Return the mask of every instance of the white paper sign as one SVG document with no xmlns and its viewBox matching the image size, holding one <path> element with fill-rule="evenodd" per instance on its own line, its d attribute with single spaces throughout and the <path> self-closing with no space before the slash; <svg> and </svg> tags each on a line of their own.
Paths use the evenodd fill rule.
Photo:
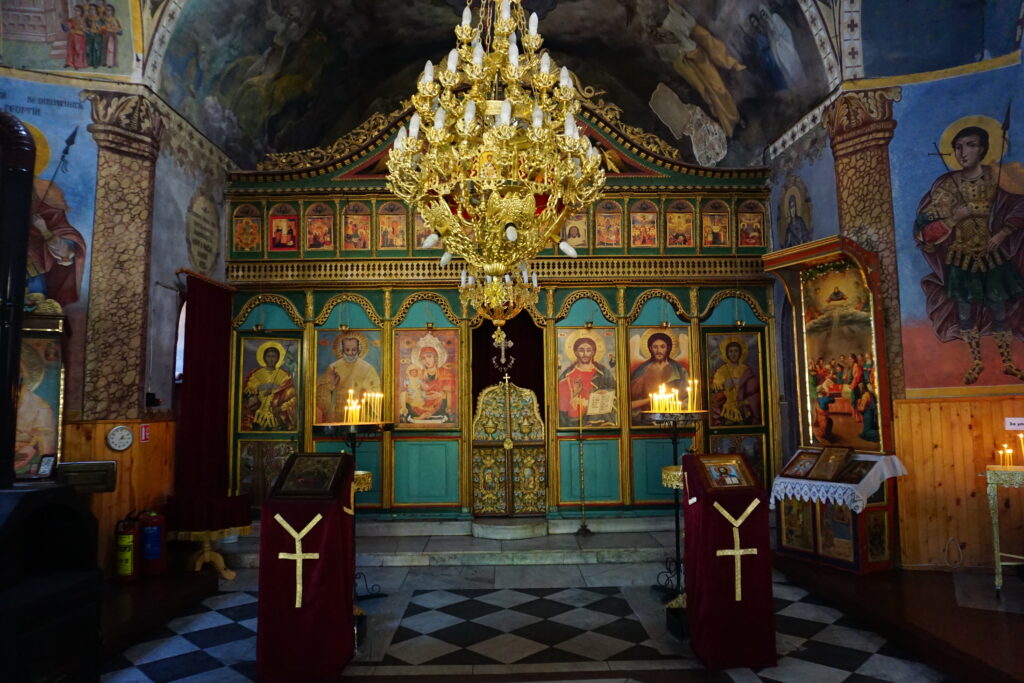
<svg viewBox="0 0 1024 683">
<path fill-rule="evenodd" d="M 1006 417 L 1004 429 L 1007 431 L 1024 431 L 1024 417 Z"/>
</svg>

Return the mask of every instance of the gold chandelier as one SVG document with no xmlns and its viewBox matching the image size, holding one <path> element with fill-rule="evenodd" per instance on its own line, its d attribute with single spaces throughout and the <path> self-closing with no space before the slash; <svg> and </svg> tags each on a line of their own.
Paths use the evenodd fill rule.
<svg viewBox="0 0 1024 683">
<path fill-rule="evenodd" d="M 496 339 L 503 338 L 501 326 L 528 305 L 537 303 L 537 276 L 528 265 L 545 246 L 554 245 L 571 258 L 577 256 L 573 247 L 559 237 L 565 217 L 579 212 L 598 199 L 605 183 L 600 154 L 577 128 L 575 116 L 581 107 L 573 81 L 565 66 L 559 71 L 542 46 L 535 12 L 526 21 L 520 0 L 481 0 L 475 27 L 469 1 L 456 31 L 457 46 L 437 68 L 428 60 L 418 81 L 409 128 L 400 128 L 388 159 L 388 190 L 418 209 L 432 233 L 424 243 L 424 247 L 443 246 L 442 267 L 456 255 L 465 261 L 460 280 L 460 298 L 497 326 Z"/>
</svg>

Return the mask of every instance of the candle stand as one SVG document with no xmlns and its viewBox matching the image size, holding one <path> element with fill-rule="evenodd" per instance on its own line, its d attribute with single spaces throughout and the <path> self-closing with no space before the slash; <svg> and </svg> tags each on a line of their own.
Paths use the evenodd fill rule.
<svg viewBox="0 0 1024 683">
<path fill-rule="evenodd" d="M 320 437 L 334 438 L 343 437 L 355 461 L 357 447 L 360 441 L 370 435 L 394 430 L 394 423 L 386 422 L 343 422 L 314 424 L 314 435 Z M 356 599 L 368 599 L 386 597 L 378 584 L 369 585 L 365 573 L 358 570 L 355 574 L 356 587 L 354 590 Z M 354 487 L 357 492 L 369 491 L 372 487 L 372 472 L 357 470 L 354 475 Z M 360 578 L 363 582 L 366 593 L 359 595 L 357 586 Z M 355 545 L 355 533 L 353 533 L 353 548 Z M 354 501 L 353 503 L 353 518 L 354 516 Z"/>
<path fill-rule="evenodd" d="M 665 570 L 659 574 L 657 588 L 664 592 L 668 608 L 685 608 L 686 599 L 682 584 L 682 570 L 680 516 L 680 490 L 684 490 L 681 457 L 678 445 L 680 431 L 684 429 L 696 429 L 694 444 L 700 440 L 700 430 L 708 411 L 700 410 L 676 412 L 646 411 L 641 412 L 647 422 L 668 427 L 672 439 L 673 465 L 662 469 L 662 484 L 673 489 L 675 528 L 675 555 L 665 561 Z M 695 452 L 695 448 L 691 448 L 691 452 Z"/>
</svg>

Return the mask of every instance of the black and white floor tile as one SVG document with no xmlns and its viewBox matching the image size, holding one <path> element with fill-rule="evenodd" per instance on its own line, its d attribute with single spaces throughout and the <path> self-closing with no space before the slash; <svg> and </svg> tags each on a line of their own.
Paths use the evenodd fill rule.
<svg viewBox="0 0 1024 683">
<path fill-rule="evenodd" d="M 547 672 L 596 671 L 622 672 L 632 669 L 700 669 L 686 645 L 671 638 L 664 629 L 663 613 L 646 586 L 591 586 L 528 588 L 498 588 L 491 586 L 400 589 L 387 598 L 362 603 L 370 615 L 370 636 L 346 673 L 360 676 L 416 674 L 531 674 Z M 757 671 L 738 669 L 725 672 L 735 681 L 777 681 L 781 682 L 942 681 L 944 677 L 828 605 L 776 576 L 774 587 L 779 665 Z M 256 590 L 221 591 L 105 664 L 102 680 L 106 683 L 158 681 L 223 682 L 255 680 Z"/>
</svg>

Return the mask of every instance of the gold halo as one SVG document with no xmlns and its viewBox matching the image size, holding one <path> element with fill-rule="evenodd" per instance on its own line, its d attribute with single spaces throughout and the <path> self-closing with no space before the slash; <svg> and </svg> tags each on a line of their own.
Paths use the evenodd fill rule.
<svg viewBox="0 0 1024 683">
<path fill-rule="evenodd" d="M 719 343 L 720 358 L 724 364 L 729 362 L 726 352 L 727 347 L 730 343 L 735 342 L 739 344 L 741 348 L 741 355 L 737 363 L 744 364 L 749 353 L 748 343 L 739 335 L 729 335 Z"/>
<path fill-rule="evenodd" d="M 651 358 L 648 344 L 650 337 L 657 333 L 661 333 L 666 335 L 672 340 L 673 348 L 670 358 L 681 363 L 683 349 L 681 337 L 685 333 L 675 333 L 672 328 L 648 328 L 640 337 L 640 347 L 639 351 L 642 356 L 646 355 L 647 359 Z"/>
<path fill-rule="evenodd" d="M 595 333 L 593 329 L 582 328 L 568 334 L 563 348 L 566 356 L 571 363 L 575 362 L 575 358 L 572 351 L 575 344 L 580 338 L 586 338 L 592 341 L 595 346 L 594 363 L 601 362 L 604 357 L 606 348 L 605 343 L 601 336 Z"/>
<path fill-rule="evenodd" d="M 981 160 L 981 164 L 986 165 L 997 163 L 1001 158 L 1004 152 L 1004 134 L 1000 123 L 991 117 L 982 115 L 970 115 L 961 118 L 949 125 L 942 134 L 939 145 L 940 151 L 944 156 L 943 158 L 951 159 L 952 163 L 948 164 L 951 169 L 961 167 L 954 153 L 952 145 L 954 136 L 963 129 L 970 126 L 976 126 L 986 131 L 989 136 L 989 146 L 985 157 Z"/>
<path fill-rule="evenodd" d="M 22 120 L 22 122 L 32 137 L 36 146 L 36 152 L 34 168 L 34 175 L 39 176 L 44 172 L 49 162 L 50 156 L 50 147 L 45 135 L 41 130 L 26 121 Z"/>
<path fill-rule="evenodd" d="M 420 367 L 424 367 L 421 361 L 421 354 L 424 349 L 428 347 L 434 349 L 438 357 L 437 368 L 443 367 L 447 361 L 447 353 L 441 340 L 428 331 L 415 344 L 411 353 L 411 359 L 414 364 Z"/>
<path fill-rule="evenodd" d="M 268 348 L 275 348 L 279 354 L 279 359 L 274 369 L 279 369 L 285 358 L 285 351 L 282 345 L 275 341 L 268 341 L 259 346 L 256 353 L 256 357 L 258 364 L 262 367 L 266 367 L 264 356 L 265 352 Z"/>
<path fill-rule="evenodd" d="M 359 358 L 364 358 L 368 352 L 370 343 L 366 335 L 360 332 L 346 331 L 338 334 L 335 338 L 332 344 L 333 351 L 336 358 L 340 359 L 343 354 L 341 350 L 342 342 L 345 338 L 355 338 L 359 342 L 360 348 Z"/>
<path fill-rule="evenodd" d="M 25 374 L 22 378 L 22 386 L 32 392 L 34 392 L 42 382 L 45 372 L 44 367 L 44 362 L 39 353 L 38 349 L 28 344 L 23 344 L 22 348 L 20 361 L 25 370 Z"/>
</svg>

